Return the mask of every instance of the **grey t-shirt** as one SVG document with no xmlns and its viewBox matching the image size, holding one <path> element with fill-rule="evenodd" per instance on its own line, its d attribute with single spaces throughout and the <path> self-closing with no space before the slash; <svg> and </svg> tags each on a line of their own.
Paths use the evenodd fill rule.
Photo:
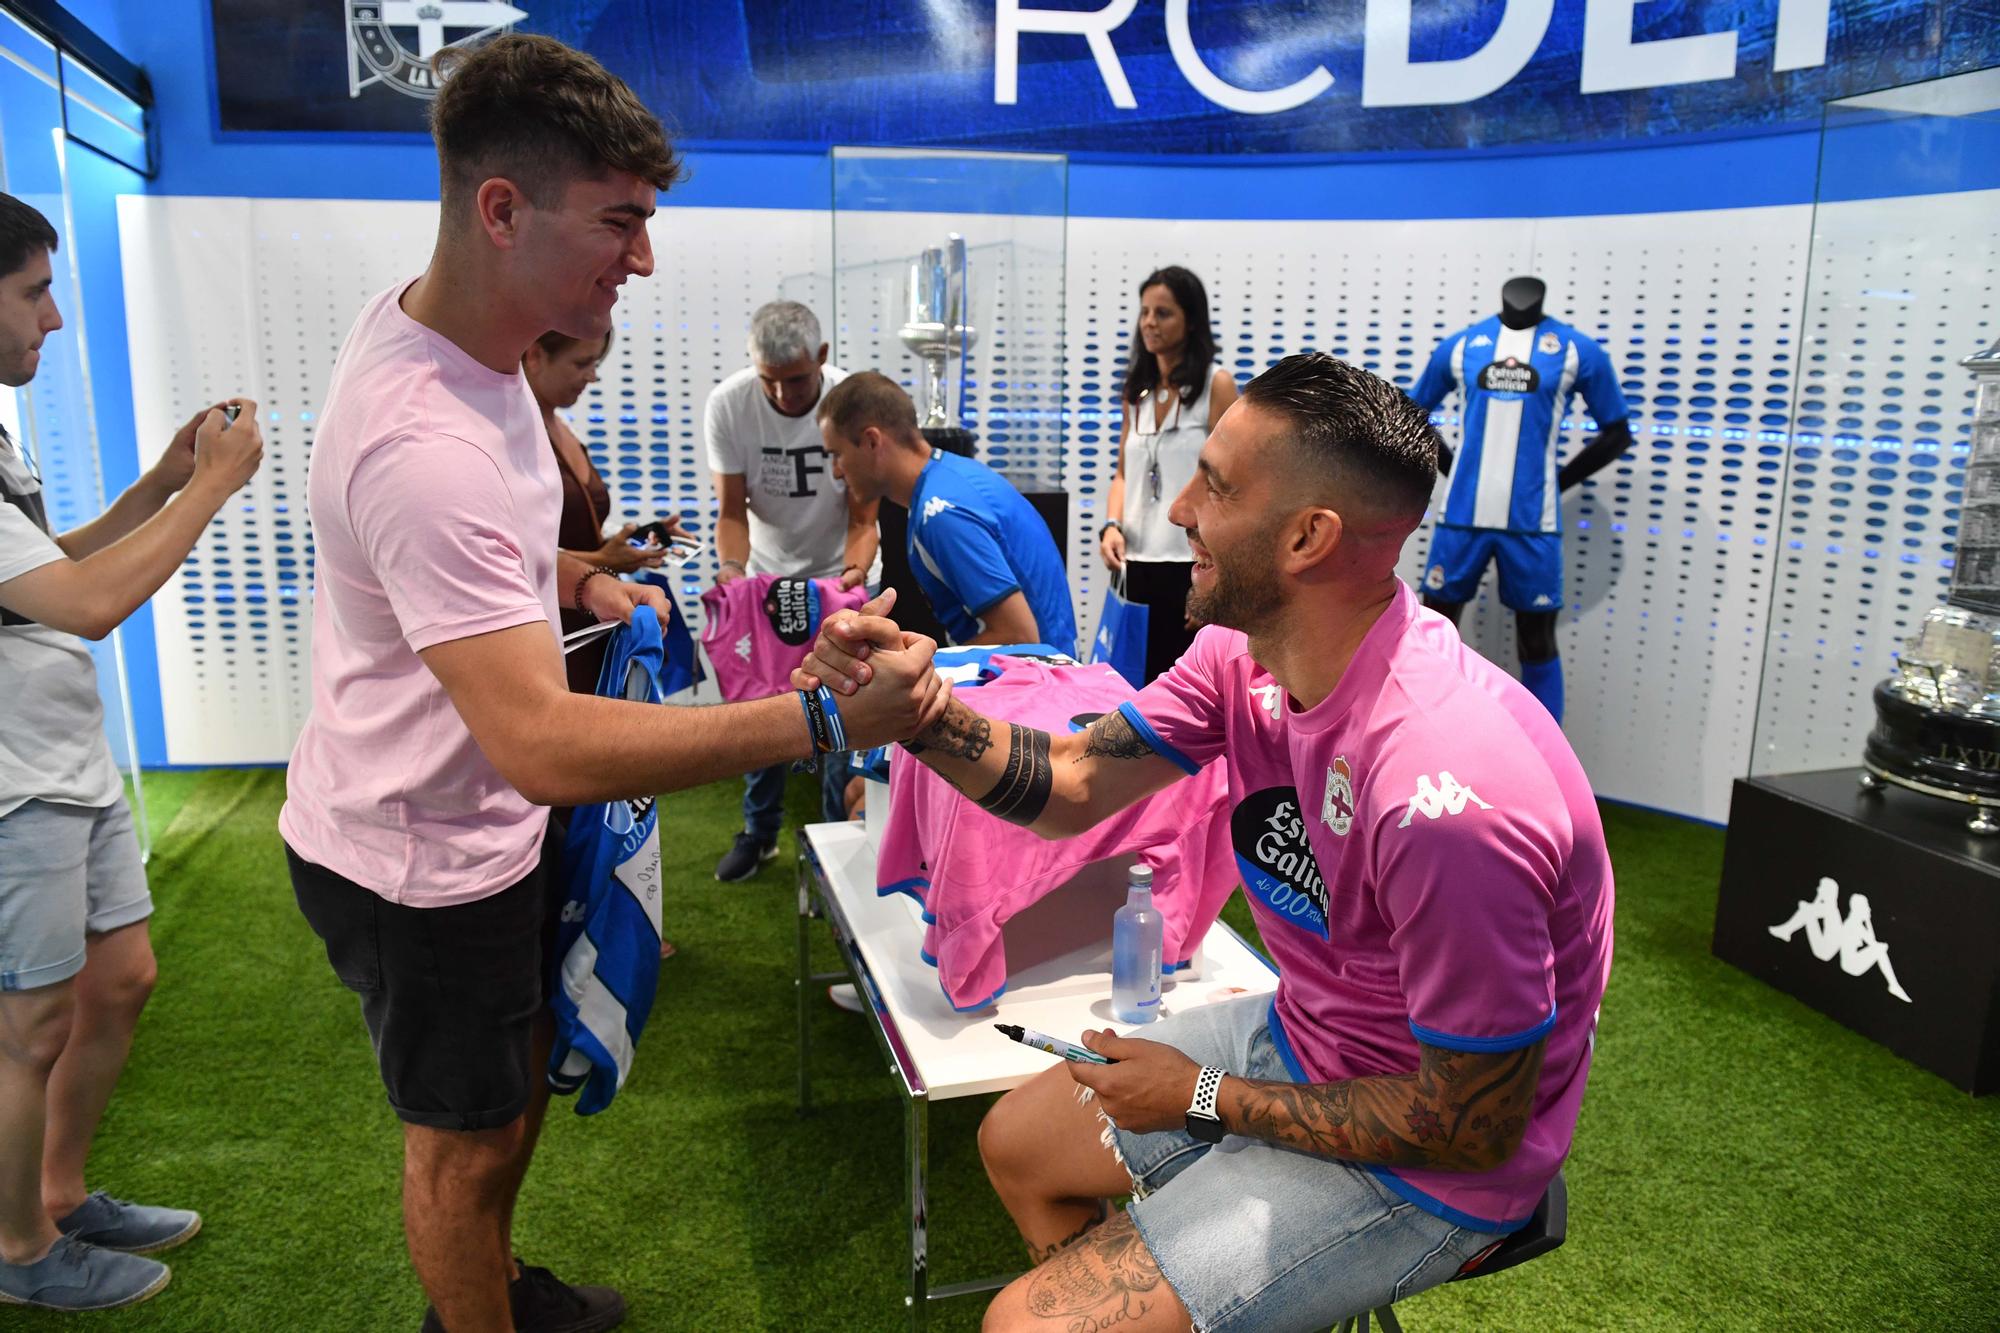
<svg viewBox="0 0 2000 1333">
<path fill-rule="evenodd" d="M 105 738 L 94 659 L 81 638 L 43 626 L 0 606 L 0 817 L 32 799 L 97 808 L 107 806 L 122 797 L 122 783 Z M 50 535 L 40 485 L 6 431 L 0 429 L 0 584 L 66 556 Z"/>
</svg>

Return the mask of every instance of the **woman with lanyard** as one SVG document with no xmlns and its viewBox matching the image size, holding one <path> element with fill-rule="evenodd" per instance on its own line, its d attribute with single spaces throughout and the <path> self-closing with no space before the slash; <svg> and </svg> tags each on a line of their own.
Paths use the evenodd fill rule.
<svg viewBox="0 0 2000 1333">
<path fill-rule="evenodd" d="M 1148 607 L 1145 677 L 1150 680 L 1170 667 L 1191 644 L 1195 627 L 1188 623 L 1186 607 L 1193 562 L 1185 533 L 1168 521 L 1168 507 L 1195 473 L 1199 452 L 1209 432 L 1238 394 L 1232 376 L 1218 365 L 1206 291 L 1199 277 L 1180 266 L 1166 266 L 1149 275 L 1140 286 L 1141 308 L 1122 394 L 1123 411 L 1117 472 L 1110 491 L 1107 522 L 1100 533 L 1101 555 L 1109 569 L 1122 578 L 1124 597 Z"/>
<path fill-rule="evenodd" d="M 611 347 L 610 333 L 599 343 L 582 341 L 551 331 L 530 345 L 523 359 L 524 375 L 539 407 L 557 461 L 563 494 L 557 546 L 588 565 L 604 567 L 621 576 L 642 569 L 659 567 L 666 555 L 669 538 L 684 535 L 677 517 L 652 526 L 658 545 L 635 547 L 629 541 L 640 529 L 629 522 L 607 538 L 602 531 L 609 511 L 609 490 L 578 437 L 557 412 L 572 407 L 597 379 L 597 368 Z M 564 657 L 570 691 L 595 695 L 609 640 L 608 636 L 599 636 L 579 644 Z M 564 608 L 560 613 L 563 637 L 597 623 L 588 612 Z M 660 956 L 669 957 L 676 948 L 663 938 Z M 566 821 L 567 809 L 553 812 Z"/>
</svg>

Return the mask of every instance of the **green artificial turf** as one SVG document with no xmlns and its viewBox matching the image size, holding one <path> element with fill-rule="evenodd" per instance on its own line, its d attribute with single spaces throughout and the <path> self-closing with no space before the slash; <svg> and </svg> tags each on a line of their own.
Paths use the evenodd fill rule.
<svg viewBox="0 0 2000 1333">
<path fill-rule="evenodd" d="M 1398 1308 L 1412 1330 L 1913 1328 L 1992 1329 L 2000 1312 L 2000 1098 L 1979 1102 L 1710 957 L 1708 945 L 1723 835 L 1660 815 L 1606 810 L 1619 887 L 1617 960 L 1570 1168 L 1570 1241 L 1562 1251 L 1514 1271 L 1425 1293 Z M 888 1329 L 900 1326 L 904 1260 L 902 1104 L 860 1019 L 821 1002 L 814 1007 L 815 1114 L 795 1114 L 794 915 L 792 847 L 747 884 L 717 885 L 710 870 L 735 829 L 738 783 L 673 796 L 663 807 L 669 934 L 683 949 L 664 969 L 659 999 L 630 1084 L 606 1113 L 585 1120 L 558 1102 L 517 1214 L 517 1248 L 568 1278 L 617 1284 L 631 1303 L 630 1329 Z M 274 823 L 284 787 L 278 772 L 217 772 L 148 779 L 161 979 L 93 1158 L 93 1183 L 127 1197 L 200 1208 L 205 1232 L 171 1257 L 175 1280 L 159 1298 L 130 1310 L 60 1320 L 0 1308 L 0 1326 L 197 1330 L 416 1330 L 425 1302 L 404 1258 L 398 1211 L 399 1128 L 384 1104 L 355 1001 L 334 980 L 292 901 Z M 946 1282 L 1019 1267 L 1022 1252 L 976 1161 L 976 1098 L 934 1108 L 931 1188 L 933 1277 Z M 983 1301 L 972 1297 L 935 1308 L 935 1328 L 975 1329 Z M 802 780 L 791 791 L 794 816 L 807 816 L 815 795 Z M 1240 896 L 1227 915 L 1249 931 Z"/>
</svg>

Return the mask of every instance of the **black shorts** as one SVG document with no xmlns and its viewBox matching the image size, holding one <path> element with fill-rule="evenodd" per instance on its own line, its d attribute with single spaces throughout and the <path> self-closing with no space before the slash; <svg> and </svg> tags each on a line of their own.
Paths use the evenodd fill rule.
<svg viewBox="0 0 2000 1333">
<path fill-rule="evenodd" d="M 545 840 L 540 863 L 526 878 L 492 896 L 462 905 L 430 908 L 402 907 L 286 849 L 291 879 L 303 916 L 324 943 L 336 977 L 358 996 L 391 1108 L 405 1123 L 468 1132 L 504 1126 L 523 1114 L 539 1071 L 531 1068 L 534 1023 L 547 1006 L 548 978 L 562 899 L 556 860 L 561 839 L 553 834 Z"/>
</svg>

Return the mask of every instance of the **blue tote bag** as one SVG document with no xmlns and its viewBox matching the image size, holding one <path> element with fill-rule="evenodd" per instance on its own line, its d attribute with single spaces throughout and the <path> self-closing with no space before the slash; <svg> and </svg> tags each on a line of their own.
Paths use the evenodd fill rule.
<svg viewBox="0 0 2000 1333">
<path fill-rule="evenodd" d="M 1101 613 L 1090 659 L 1092 663 L 1108 663 L 1136 689 L 1144 686 L 1149 610 L 1146 604 L 1129 601 L 1124 595 L 1125 579 L 1122 568 L 1114 576 Z"/>
</svg>

